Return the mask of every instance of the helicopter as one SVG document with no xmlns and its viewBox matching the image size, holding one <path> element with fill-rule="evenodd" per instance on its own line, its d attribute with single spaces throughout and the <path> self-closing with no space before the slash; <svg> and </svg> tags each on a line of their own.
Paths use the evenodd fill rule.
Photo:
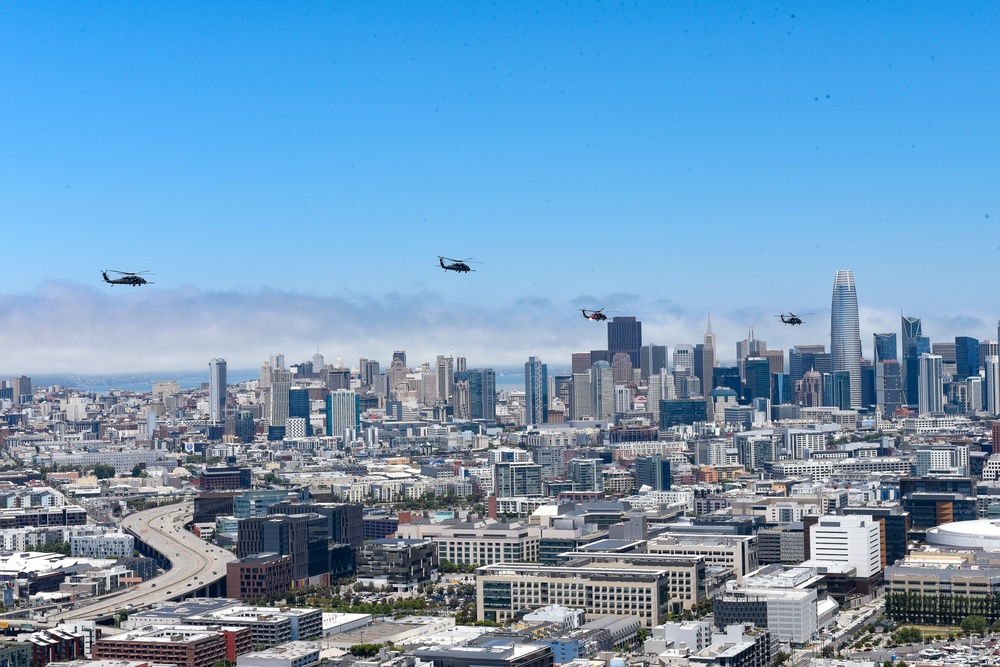
<svg viewBox="0 0 1000 667">
<path fill-rule="evenodd" d="M 469 258 L 460 260 L 439 256 L 439 261 L 441 268 L 447 271 L 453 271 L 461 273 L 466 273 L 474 270 L 466 263 L 472 260 Z M 444 263 L 447 259 L 448 264 Z"/>
<path fill-rule="evenodd" d="M 596 310 L 589 310 L 581 308 L 582 313 L 583 317 L 589 320 L 596 321 L 603 321 L 607 320 L 607 316 L 603 312 L 604 308 Z"/>
<path fill-rule="evenodd" d="M 793 313 L 789 312 L 787 316 L 783 313 L 775 316 L 781 319 L 782 323 L 789 325 L 800 325 L 805 322 L 798 316 Z"/>
<path fill-rule="evenodd" d="M 148 271 L 132 272 L 125 272 L 113 270 L 103 270 L 102 275 L 105 282 L 112 285 L 129 285 L 134 287 L 147 284 L 154 284 L 139 274 L 149 273 Z M 107 274 L 109 272 L 119 274 L 120 277 L 112 278 Z"/>
</svg>

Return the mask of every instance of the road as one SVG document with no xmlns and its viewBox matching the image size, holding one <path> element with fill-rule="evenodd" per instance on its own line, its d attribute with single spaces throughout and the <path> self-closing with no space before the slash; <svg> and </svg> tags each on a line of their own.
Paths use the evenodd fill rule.
<svg viewBox="0 0 1000 667">
<path fill-rule="evenodd" d="M 92 618 L 110 612 L 139 608 L 172 599 L 220 579 L 226 575 L 226 563 L 236 559 L 235 554 L 210 544 L 184 529 L 184 524 L 192 518 L 193 507 L 190 500 L 129 515 L 122 520 L 122 526 L 140 536 L 141 540 L 170 560 L 172 567 L 165 573 L 126 590 L 60 613 L 49 614 L 49 622 Z"/>
</svg>

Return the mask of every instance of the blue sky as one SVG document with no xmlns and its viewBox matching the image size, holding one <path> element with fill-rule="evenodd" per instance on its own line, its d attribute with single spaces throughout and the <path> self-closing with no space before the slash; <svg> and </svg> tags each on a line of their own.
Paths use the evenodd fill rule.
<svg viewBox="0 0 1000 667">
<path fill-rule="evenodd" d="M 990 3 L 756 3 L 145 3 L 17 3 L 0 5 L 0 210 L 5 245 L 0 293 L 0 373 L 198 368 L 217 355 L 250 367 L 275 351 L 305 359 L 318 347 L 328 356 L 387 358 L 402 347 L 417 361 L 454 351 L 476 364 L 517 364 L 533 353 L 567 364 L 569 351 L 603 347 L 604 328 L 579 319 L 576 307 L 603 307 L 641 318 L 648 341 L 669 344 L 698 342 L 711 310 L 725 359 L 750 325 L 773 347 L 828 341 L 830 293 L 836 269 L 853 269 L 858 284 L 865 351 L 875 330 L 898 331 L 898 311 L 922 317 L 933 341 L 961 335 L 996 338 L 996 225 L 1000 217 L 998 6 Z M 135 291 L 98 283 L 100 269 L 154 270 L 156 284 Z M 460 276 L 435 268 L 437 254 L 478 259 L 477 273 Z M 815 313 L 803 328 L 782 328 L 771 316 L 785 310 Z"/>
</svg>

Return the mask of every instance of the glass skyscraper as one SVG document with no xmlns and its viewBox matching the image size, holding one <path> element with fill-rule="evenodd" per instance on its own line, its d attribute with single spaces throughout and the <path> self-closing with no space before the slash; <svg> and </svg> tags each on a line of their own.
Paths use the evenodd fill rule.
<svg viewBox="0 0 1000 667">
<path fill-rule="evenodd" d="M 880 362 L 898 360 L 897 353 L 896 333 L 874 333 L 874 341 L 875 363 Z"/>
<path fill-rule="evenodd" d="M 847 371 L 850 379 L 850 408 L 861 408 L 862 383 L 861 378 L 861 344 L 857 297 L 853 274 L 851 270 L 840 270 L 836 273 L 832 296 L 831 319 L 831 351 L 833 371 Z"/>
<path fill-rule="evenodd" d="M 547 366 L 537 357 L 531 356 L 525 366 L 525 398 L 526 410 L 525 421 L 526 425 L 548 423 L 548 405 L 549 401 L 548 392 Z"/>
<path fill-rule="evenodd" d="M 225 359 L 216 358 L 209 361 L 210 376 L 209 381 L 209 416 L 212 423 L 216 424 L 224 419 L 227 395 L 227 363 Z"/>
<path fill-rule="evenodd" d="M 608 353 L 609 357 L 612 361 L 616 352 L 625 352 L 629 354 L 633 368 L 641 368 L 640 349 L 642 345 L 641 324 L 634 316 L 615 316 L 607 323 Z"/>
</svg>

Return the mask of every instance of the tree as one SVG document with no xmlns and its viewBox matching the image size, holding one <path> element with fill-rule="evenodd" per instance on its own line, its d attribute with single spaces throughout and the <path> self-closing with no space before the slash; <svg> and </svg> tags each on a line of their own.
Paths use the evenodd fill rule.
<svg viewBox="0 0 1000 667">
<path fill-rule="evenodd" d="M 969 633 L 980 634 L 984 633 L 987 628 L 987 621 L 983 616 L 971 615 L 965 617 L 960 624 L 961 629 Z"/>
<path fill-rule="evenodd" d="M 98 479 L 105 479 L 112 478 L 116 475 L 116 470 L 114 466 L 109 464 L 98 463 L 89 467 L 89 470 L 93 472 Z"/>
<path fill-rule="evenodd" d="M 213 663 L 212 667 L 234 667 L 234 663 L 228 659 L 220 659 Z"/>
<path fill-rule="evenodd" d="M 771 667 L 775 667 L 784 663 L 791 657 L 789 654 L 782 651 L 779 651 L 774 657 L 771 663 Z"/>
</svg>

